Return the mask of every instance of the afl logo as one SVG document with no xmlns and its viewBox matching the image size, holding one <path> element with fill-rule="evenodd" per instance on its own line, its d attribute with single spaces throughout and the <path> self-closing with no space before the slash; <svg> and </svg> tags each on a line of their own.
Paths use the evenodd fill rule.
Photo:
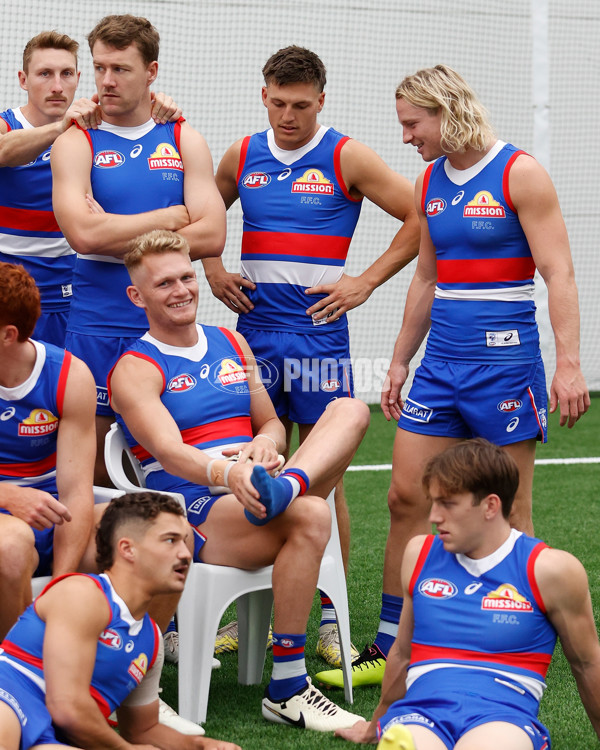
<svg viewBox="0 0 600 750">
<path fill-rule="evenodd" d="M 447 204 L 445 200 L 440 198 L 434 198 L 429 201 L 426 208 L 426 212 L 427 216 L 435 216 L 441 213 L 445 210 Z"/>
<path fill-rule="evenodd" d="M 422 582 L 419 587 L 419 591 L 421 594 L 430 598 L 443 599 L 448 599 L 454 597 L 458 592 L 457 587 L 452 583 L 443 579 L 434 579 L 428 579 Z"/>
<path fill-rule="evenodd" d="M 191 375 L 186 373 L 176 376 L 170 380 L 167 386 L 167 391 L 170 392 L 176 393 L 188 391 L 194 388 L 197 383 L 196 379 Z"/>
<path fill-rule="evenodd" d="M 334 379 L 328 379 L 330 380 L 323 381 L 320 385 L 321 390 L 325 392 L 332 392 L 338 390 L 341 386 L 340 380 Z"/>
<path fill-rule="evenodd" d="M 112 168 L 121 166 L 125 162 L 125 157 L 120 152 L 112 150 L 104 150 L 96 153 L 94 160 L 94 166 L 102 168 Z"/>
<path fill-rule="evenodd" d="M 508 399 L 501 402 L 497 405 L 498 410 L 502 412 L 512 412 L 517 410 L 522 407 L 522 401 L 518 399 Z"/>
<path fill-rule="evenodd" d="M 115 631 L 111 629 L 106 629 L 100 634 L 99 638 L 99 642 L 104 645 L 108 647 L 116 650 L 120 650 L 123 644 L 121 636 Z"/>
<path fill-rule="evenodd" d="M 249 174 L 244 177 L 242 183 L 244 187 L 251 188 L 261 188 L 266 186 L 271 182 L 271 177 L 267 174 L 260 172 L 254 172 Z"/>
</svg>

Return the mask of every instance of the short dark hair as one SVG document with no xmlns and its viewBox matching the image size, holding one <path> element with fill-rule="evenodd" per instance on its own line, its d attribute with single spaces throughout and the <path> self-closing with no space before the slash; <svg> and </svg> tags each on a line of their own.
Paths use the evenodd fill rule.
<svg viewBox="0 0 600 750">
<path fill-rule="evenodd" d="M 267 86 L 271 81 L 280 86 L 295 83 L 312 83 L 322 93 L 326 83 L 326 70 L 322 61 L 314 52 L 302 47 L 293 45 L 279 50 L 268 59 L 263 68 L 262 72 Z"/>
<path fill-rule="evenodd" d="M 22 265 L 0 262 L 0 326 L 13 325 L 18 329 L 18 342 L 24 342 L 31 336 L 41 313 L 40 294 L 33 278 Z"/>
<path fill-rule="evenodd" d="M 468 492 L 474 494 L 474 505 L 478 504 L 491 493 L 499 496 L 502 504 L 502 513 L 505 518 L 509 517 L 519 483 L 519 471 L 516 463 L 506 450 L 482 438 L 478 438 L 458 443 L 429 459 L 425 466 L 421 484 L 428 495 L 432 481 L 436 480 L 443 491 L 450 494 L 458 494 Z"/>
<path fill-rule="evenodd" d="M 122 15 L 109 15 L 102 19 L 89 34 L 87 38 L 92 54 L 94 45 L 98 41 L 120 50 L 126 49 L 132 44 L 136 45 L 146 66 L 158 59 L 160 38 L 158 31 L 147 19 L 129 14 Z"/>
<path fill-rule="evenodd" d="M 107 570 L 114 564 L 114 555 L 118 532 L 124 524 L 131 522 L 138 522 L 143 525 L 150 526 L 160 513 L 168 513 L 180 516 L 185 516 L 183 508 L 176 500 L 171 497 L 157 492 L 147 491 L 136 493 L 128 493 L 112 499 L 103 514 L 96 532 L 96 545 L 97 549 L 96 562 L 100 572 Z"/>
<path fill-rule="evenodd" d="M 26 74 L 34 52 L 36 49 L 55 49 L 64 50 L 73 54 L 75 61 L 75 66 L 77 69 L 77 56 L 79 44 L 67 35 L 54 30 L 41 32 L 28 41 L 23 52 L 23 70 Z"/>
</svg>

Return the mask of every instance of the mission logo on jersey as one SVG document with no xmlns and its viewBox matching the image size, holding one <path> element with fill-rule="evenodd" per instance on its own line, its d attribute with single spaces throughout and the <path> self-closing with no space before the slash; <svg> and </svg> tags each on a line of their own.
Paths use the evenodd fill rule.
<svg viewBox="0 0 600 750">
<path fill-rule="evenodd" d="M 140 684 L 148 669 L 148 659 L 146 654 L 142 653 L 131 662 L 127 673 L 134 679 L 137 684 Z"/>
<path fill-rule="evenodd" d="M 473 199 L 464 206 L 463 213 L 463 217 L 482 217 L 505 218 L 505 209 L 499 202 L 495 200 L 489 191 L 483 190 L 477 193 Z"/>
<path fill-rule="evenodd" d="M 331 181 L 324 177 L 323 173 L 317 169 L 308 169 L 300 178 L 292 183 L 291 193 L 317 193 L 323 195 L 334 195 L 334 186 Z"/>
<path fill-rule="evenodd" d="M 155 152 L 148 157 L 149 170 L 166 169 L 174 169 L 180 171 L 184 170 L 182 159 L 177 151 L 172 144 L 166 143 L 160 143 L 157 147 Z"/>
<path fill-rule="evenodd" d="M 235 384 L 247 381 L 246 373 L 240 364 L 231 359 L 222 360 L 220 369 L 218 373 L 218 378 L 222 385 L 228 385 Z"/>
<path fill-rule="evenodd" d="M 482 599 L 481 610 L 495 610 L 510 611 L 533 612 L 533 608 L 530 602 L 518 592 L 516 588 L 511 584 L 502 584 L 495 590 L 489 593 Z"/>
<path fill-rule="evenodd" d="M 33 409 L 28 417 L 21 422 L 18 426 L 18 436 L 42 436 L 50 434 L 58 429 L 59 422 L 58 418 L 51 412 L 45 409 Z"/>
</svg>

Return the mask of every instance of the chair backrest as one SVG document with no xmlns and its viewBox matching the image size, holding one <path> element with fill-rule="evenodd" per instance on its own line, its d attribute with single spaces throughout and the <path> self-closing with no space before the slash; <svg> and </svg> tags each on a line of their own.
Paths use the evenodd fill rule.
<svg viewBox="0 0 600 750">
<path fill-rule="evenodd" d="M 105 440 L 104 454 L 106 469 L 113 484 L 119 489 L 129 492 L 139 490 L 140 487 L 145 487 L 145 478 L 139 462 L 134 456 L 126 441 L 123 431 L 119 424 L 115 422 L 111 426 Z M 131 468 L 137 484 L 134 484 L 126 473 L 124 459 Z"/>
</svg>

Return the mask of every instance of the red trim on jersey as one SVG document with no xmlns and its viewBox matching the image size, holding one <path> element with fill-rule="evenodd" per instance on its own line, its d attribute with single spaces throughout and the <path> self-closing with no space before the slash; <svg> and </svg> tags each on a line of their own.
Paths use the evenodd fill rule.
<svg viewBox="0 0 600 750">
<path fill-rule="evenodd" d="M 174 136 L 175 142 L 181 158 L 181 148 L 180 144 L 181 134 L 181 124 L 186 121 L 184 117 L 180 117 L 178 121 L 175 123 L 174 130 Z"/>
<path fill-rule="evenodd" d="M 436 536 L 432 534 L 427 536 L 421 549 L 410 580 L 409 587 L 409 594 L 412 596 L 417 579 L 420 574 L 428 554 Z"/>
<path fill-rule="evenodd" d="M 433 168 L 435 162 L 429 165 L 425 171 L 423 179 L 422 191 L 421 198 L 421 206 L 423 213 L 426 213 L 426 205 L 425 201 L 427 189 Z"/>
<path fill-rule="evenodd" d="M 112 398 L 111 379 L 114 370 L 122 358 L 129 355 L 145 360 L 154 365 L 159 371 L 162 377 L 163 385 L 161 390 L 161 394 L 163 393 L 166 387 L 166 377 L 160 365 L 152 358 L 146 354 L 130 350 L 128 350 L 122 354 L 109 372 L 107 378 L 107 390 L 110 404 Z"/>
<path fill-rule="evenodd" d="M 187 445 L 194 445 L 205 442 L 214 441 L 220 441 L 224 442 L 230 438 L 236 438 L 242 436 L 246 436 L 252 438 L 252 427 L 249 415 L 220 420 L 218 420 L 205 425 L 201 425 L 181 431 L 181 435 L 183 442 Z M 152 458 L 152 455 L 141 446 L 137 445 L 132 448 L 133 455 L 140 461 L 144 461 Z"/>
<path fill-rule="evenodd" d="M 84 129 L 74 120 L 71 122 L 84 134 L 88 141 L 92 154 L 92 160 L 94 156 L 94 149 L 90 134 L 89 134 L 88 130 Z"/>
<path fill-rule="evenodd" d="M 240 359 L 243 368 L 246 369 L 247 365 L 246 357 L 241 348 L 240 344 L 235 335 L 231 330 L 221 327 L 219 327 L 220 332 L 226 337 L 236 352 Z"/>
<path fill-rule="evenodd" d="M 505 166 L 502 181 L 502 187 L 504 198 L 510 209 L 515 213 L 517 213 L 510 195 L 509 184 L 509 173 L 512 166 L 517 157 L 522 154 L 529 155 L 524 150 L 518 150 L 510 157 Z"/>
<path fill-rule="evenodd" d="M 25 230 L 37 232 L 60 232 L 60 228 L 52 211 L 36 210 L 7 207 L 8 206 L 0 206 L 0 225 L 9 228 L 17 230 Z"/>
<path fill-rule="evenodd" d="M 346 259 L 351 239 L 347 237 L 296 233 L 245 231 L 242 238 L 242 256 L 256 254 L 275 254 L 286 256 L 288 260 L 293 262 L 297 257 L 304 258 L 315 258 L 332 259 L 345 261 Z"/>
<path fill-rule="evenodd" d="M 420 644 L 413 642 L 411 646 L 411 665 L 423 661 L 456 661 L 468 663 L 476 661 L 481 662 L 488 662 L 502 666 L 510 666 L 532 671 L 545 678 L 553 654 L 539 652 L 507 653 L 489 653 Z"/>
<path fill-rule="evenodd" d="M 152 656 L 149 663 L 148 668 L 149 669 L 153 666 L 156 660 L 158 654 L 159 648 L 159 638 L 162 638 L 162 634 L 159 627 L 155 621 L 150 618 L 152 623 L 154 627 L 154 648 Z"/>
<path fill-rule="evenodd" d="M 362 198 L 353 198 L 348 190 L 343 178 L 341 168 L 340 157 L 341 149 L 346 142 L 350 140 L 349 136 L 345 136 L 339 140 L 335 147 L 333 156 L 334 168 L 336 179 L 345 197 L 349 200 L 357 203 L 361 202 Z"/>
<path fill-rule="evenodd" d="M 492 283 L 513 282 L 533 279 L 535 271 L 535 263 L 531 257 L 503 258 L 490 257 L 490 258 L 443 260 L 438 259 L 436 263 L 439 283 Z"/>
<path fill-rule="evenodd" d="M 104 718 L 108 720 L 108 718 L 111 713 L 110 707 L 103 696 L 99 692 L 96 688 L 90 685 L 90 694 L 97 704 Z"/>
<path fill-rule="evenodd" d="M 25 651 L 15 644 L 8 640 L 4 640 L 1 645 L 5 653 L 16 658 L 41 670 L 43 670 L 43 660 Z"/>
<path fill-rule="evenodd" d="M 529 557 L 526 570 L 529 583 L 537 605 L 544 614 L 546 614 L 546 608 L 538 586 L 534 571 L 535 562 L 542 550 L 549 547 L 543 542 L 539 542 L 532 550 Z"/>
<path fill-rule="evenodd" d="M 240 181 L 244 167 L 251 136 L 246 136 L 243 140 L 241 145 L 239 161 L 237 173 L 236 178 L 236 185 Z"/>
<path fill-rule="evenodd" d="M 543 429 L 538 411 L 535 401 L 535 398 L 532 391 L 530 387 L 528 387 L 527 391 L 529 395 L 532 406 L 539 428 L 541 434 L 543 435 Z"/>
<path fill-rule="evenodd" d="M 112 605 L 105 593 L 99 580 L 93 578 L 90 574 L 74 572 L 68 572 L 70 573 L 65 573 L 53 579 L 47 584 L 36 598 L 34 602 L 34 608 L 37 614 L 36 604 L 39 598 L 44 594 L 52 587 L 59 582 L 67 578 L 74 576 L 80 576 L 88 578 L 96 585 L 104 596 L 109 609 L 109 617 L 107 623 L 108 626 L 112 618 Z"/>
<path fill-rule="evenodd" d="M 7 128 L 7 132 L 10 132 L 12 129 L 10 123 L 2 117 L 0 117 L 1 120 L 6 124 Z"/>
<path fill-rule="evenodd" d="M 0 464 L 0 474 L 12 477 L 16 477 L 23 478 L 40 476 L 56 468 L 56 451 L 45 458 L 37 461 L 18 463 L 4 464 Z"/>
<path fill-rule="evenodd" d="M 65 350 L 65 354 L 58 379 L 56 399 L 57 401 L 57 408 L 59 417 L 62 417 L 65 393 L 67 380 L 72 361 L 72 354 L 68 351 Z"/>
</svg>

